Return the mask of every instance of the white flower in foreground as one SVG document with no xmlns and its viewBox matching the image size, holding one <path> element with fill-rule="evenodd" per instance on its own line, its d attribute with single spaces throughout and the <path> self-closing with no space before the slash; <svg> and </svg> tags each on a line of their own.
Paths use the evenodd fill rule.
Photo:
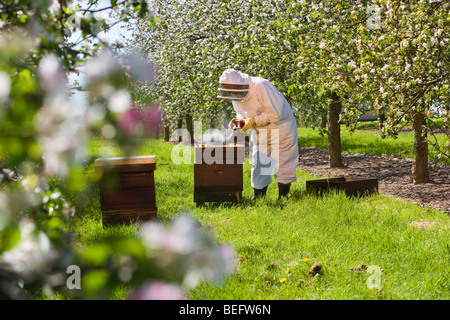
<svg viewBox="0 0 450 320">
<path fill-rule="evenodd" d="M 67 82 L 66 76 L 62 69 L 58 58 L 54 55 L 46 55 L 40 62 L 38 67 L 40 84 L 45 90 L 50 91 L 55 91 L 59 94 L 64 90 Z"/>
<path fill-rule="evenodd" d="M 180 217 L 173 221 L 173 223 L 167 228 L 160 224 L 151 222 L 143 225 L 142 230 L 142 234 L 144 242 L 150 249 L 161 249 L 170 252 L 180 254 L 191 254 L 195 249 L 195 244 L 199 242 L 199 237 L 198 228 L 199 228 L 193 220 L 187 217 Z"/>
<path fill-rule="evenodd" d="M 2 72 L 0 72 L 0 103 L 4 102 L 8 97 L 10 92 L 11 86 L 11 82 L 10 78 L 6 73 Z"/>
<path fill-rule="evenodd" d="M 216 281 L 222 279 L 225 274 L 232 272 L 234 263 L 235 251 L 229 246 L 217 244 L 211 236 L 200 228 L 200 225 L 188 217 L 182 216 L 173 221 L 171 225 L 166 228 L 160 224 L 153 222 L 148 222 L 142 225 L 142 235 L 143 241 L 149 250 L 150 255 L 165 269 L 176 269 L 178 274 L 183 277 L 183 286 L 189 288 L 193 288 L 201 281 Z"/>
<path fill-rule="evenodd" d="M 122 113 L 126 111 L 130 108 L 131 104 L 131 100 L 130 96 L 128 92 L 124 90 L 118 90 L 113 93 L 110 98 L 109 101 L 108 108 L 109 106 L 110 111 L 117 113 Z"/>
<path fill-rule="evenodd" d="M 39 111 L 35 119 L 36 137 L 43 154 L 44 166 L 47 174 L 63 176 L 67 176 L 69 172 L 69 167 L 71 162 L 81 162 L 83 151 L 82 138 L 84 134 L 83 127 L 84 110 L 77 108 L 68 100 L 67 91 L 67 78 L 61 66 L 57 57 L 53 55 L 48 55 L 42 59 L 38 67 L 40 84 L 44 91 L 45 95 L 43 101 L 43 106 Z"/>
<path fill-rule="evenodd" d="M 1 262 L 7 265 L 16 273 L 26 278 L 32 278 L 47 269 L 50 264 L 54 262 L 57 257 L 57 253 L 51 248 L 51 244 L 49 239 L 45 233 L 37 230 L 34 224 L 31 220 L 22 220 L 20 223 L 20 234 L 21 238 L 19 243 L 10 250 L 4 253 L 0 258 L 0 262 Z"/>
<path fill-rule="evenodd" d="M 97 56 L 87 63 L 85 67 L 85 73 L 87 77 L 91 79 L 94 78 L 103 78 L 121 70 L 121 67 L 114 57 L 111 52 L 105 50 L 98 56 Z"/>
<path fill-rule="evenodd" d="M 52 2 L 48 9 L 48 10 L 50 13 L 51 14 L 55 14 L 59 12 L 60 9 L 61 11 L 61 6 L 58 0 L 52 0 Z"/>
<path fill-rule="evenodd" d="M 326 43 L 325 42 L 321 42 L 319 46 L 319 48 L 324 49 L 326 48 Z"/>
</svg>

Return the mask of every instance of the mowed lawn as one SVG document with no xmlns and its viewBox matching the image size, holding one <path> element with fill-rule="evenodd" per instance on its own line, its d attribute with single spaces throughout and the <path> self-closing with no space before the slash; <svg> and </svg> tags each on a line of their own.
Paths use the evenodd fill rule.
<svg viewBox="0 0 450 320">
<path fill-rule="evenodd" d="M 450 271 L 448 267 L 450 256 L 450 220 L 445 213 L 376 194 L 369 197 L 349 198 L 340 193 L 332 193 L 321 196 L 305 193 L 306 180 L 320 178 L 311 176 L 302 171 L 297 171 L 298 181 L 293 184 L 289 199 L 278 202 L 276 183 L 269 186 L 267 198 L 251 203 L 252 189 L 250 183 L 250 163 L 246 162 L 244 166 L 244 183 L 243 202 L 239 207 L 228 204 L 210 204 L 197 208 L 193 200 L 193 164 L 174 164 L 170 158 L 174 145 L 160 140 L 146 140 L 136 155 L 156 155 L 157 165 L 155 173 L 156 199 L 161 223 L 168 223 L 171 219 L 180 215 L 188 215 L 198 220 L 205 228 L 214 234 L 218 242 L 232 245 L 236 249 L 235 270 L 222 283 L 203 283 L 189 292 L 190 299 L 238 299 L 431 299 L 450 299 Z M 130 238 L 137 234 L 134 226 L 121 226 L 102 229 L 98 190 L 94 189 L 85 199 L 73 226 L 79 245 L 87 245 L 112 234 Z M 92 141 L 92 150 L 97 157 L 120 156 L 120 152 L 102 140 Z M 126 299 L 128 292 L 125 285 L 117 290 L 116 299 Z M 93 163 L 86 167 L 85 180 L 93 171 Z M 304 146 L 305 137 L 300 130 L 300 143 Z M 79 201 L 76 195 L 67 195 L 73 201 Z M 417 222 L 427 226 L 419 229 Z"/>
</svg>

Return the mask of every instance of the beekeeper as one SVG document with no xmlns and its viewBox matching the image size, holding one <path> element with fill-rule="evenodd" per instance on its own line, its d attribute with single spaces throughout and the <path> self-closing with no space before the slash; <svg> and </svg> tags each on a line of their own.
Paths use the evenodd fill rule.
<svg viewBox="0 0 450 320">
<path fill-rule="evenodd" d="M 270 81 L 260 77 L 252 77 L 246 74 L 227 68 L 220 77 L 218 98 L 230 99 L 236 112 L 236 119 L 244 119 L 245 124 L 242 130 L 249 133 L 253 132 L 250 136 L 252 159 L 251 184 L 254 190 L 253 200 L 265 196 L 273 174 L 278 185 L 279 194 L 278 199 L 289 194 L 291 183 L 296 181 L 296 169 L 298 162 L 298 137 L 296 121 L 289 103 Z"/>
</svg>

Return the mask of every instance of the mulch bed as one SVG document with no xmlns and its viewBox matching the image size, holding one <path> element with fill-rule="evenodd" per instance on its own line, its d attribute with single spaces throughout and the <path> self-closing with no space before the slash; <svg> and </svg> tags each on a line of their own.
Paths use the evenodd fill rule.
<svg viewBox="0 0 450 320">
<path fill-rule="evenodd" d="M 353 177 L 376 178 L 379 184 L 379 191 L 381 194 L 411 201 L 422 206 L 430 206 L 441 210 L 450 214 L 450 166 L 442 164 L 434 164 L 429 167 L 431 183 L 413 185 L 411 176 L 412 160 L 366 154 L 355 154 L 343 153 L 342 156 L 345 167 L 341 168 L 329 168 L 328 159 L 329 154 L 327 150 L 310 147 L 301 147 L 299 150 L 299 163 L 298 168 L 303 170 L 308 173 L 317 176 L 339 177 L 337 176 Z"/>
</svg>

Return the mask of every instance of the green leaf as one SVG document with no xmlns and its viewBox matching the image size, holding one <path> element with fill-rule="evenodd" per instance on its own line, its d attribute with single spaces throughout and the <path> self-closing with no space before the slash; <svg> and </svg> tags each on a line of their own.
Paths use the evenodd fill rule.
<svg viewBox="0 0 450 320">
<path fill-rule="evenodd" d="M 97 270 L 90 270 L 86 272 L 82 279 L 82 287 L 85 292 L 89 293 L 93 293 L 98 291 L 105 287 L 108 282 L 110 275 L 108 271 L 101 269 Z"/>
<path fill-rule="evenodd" d="M 114 252 L 132 256 L 138 259 L 145 259 L 146 255 L 146 250 L 144 246 L 141 241 L 134 239 L 120 239 L 122 240 L 117 240 L 112 243 L 112 247 Z"/>
<path fill-rule="evenodd" d="M 18 95 L 25 94 L 34 93 L 36 89 L 36 85 L 35 80 L 32 76 L 30 70 L 27 69 L 23 69 L 18 75 L 13 78 L 12 91 L 13 92 Z"/>
<path fill-rule="evenodd" d="M 15 246 L 17 245 L 20 240 L 21 237 L 20 230 L 17 226 L 12 226 L 10 225 L 5 228 L 6 229 L 0 230 L 0 253 L 2 253 L 11 249 Z"/>
<path fill-rule="evenodd" d="M 28 20 L 29 16 L 26 14 L 22 14 L 19 19 L 20 22 L 23 23 L 24 23 Z"/>
<path fill-rule="evenodd" d="M 86 248 L 82 254 L 82 258 L 85 263 L 89 265 L 98 267 L 103 265 L 106 261 L 108 258 L 111 251 L 111 248 L 106 244 L 97 244 Z"/>
</svg>

